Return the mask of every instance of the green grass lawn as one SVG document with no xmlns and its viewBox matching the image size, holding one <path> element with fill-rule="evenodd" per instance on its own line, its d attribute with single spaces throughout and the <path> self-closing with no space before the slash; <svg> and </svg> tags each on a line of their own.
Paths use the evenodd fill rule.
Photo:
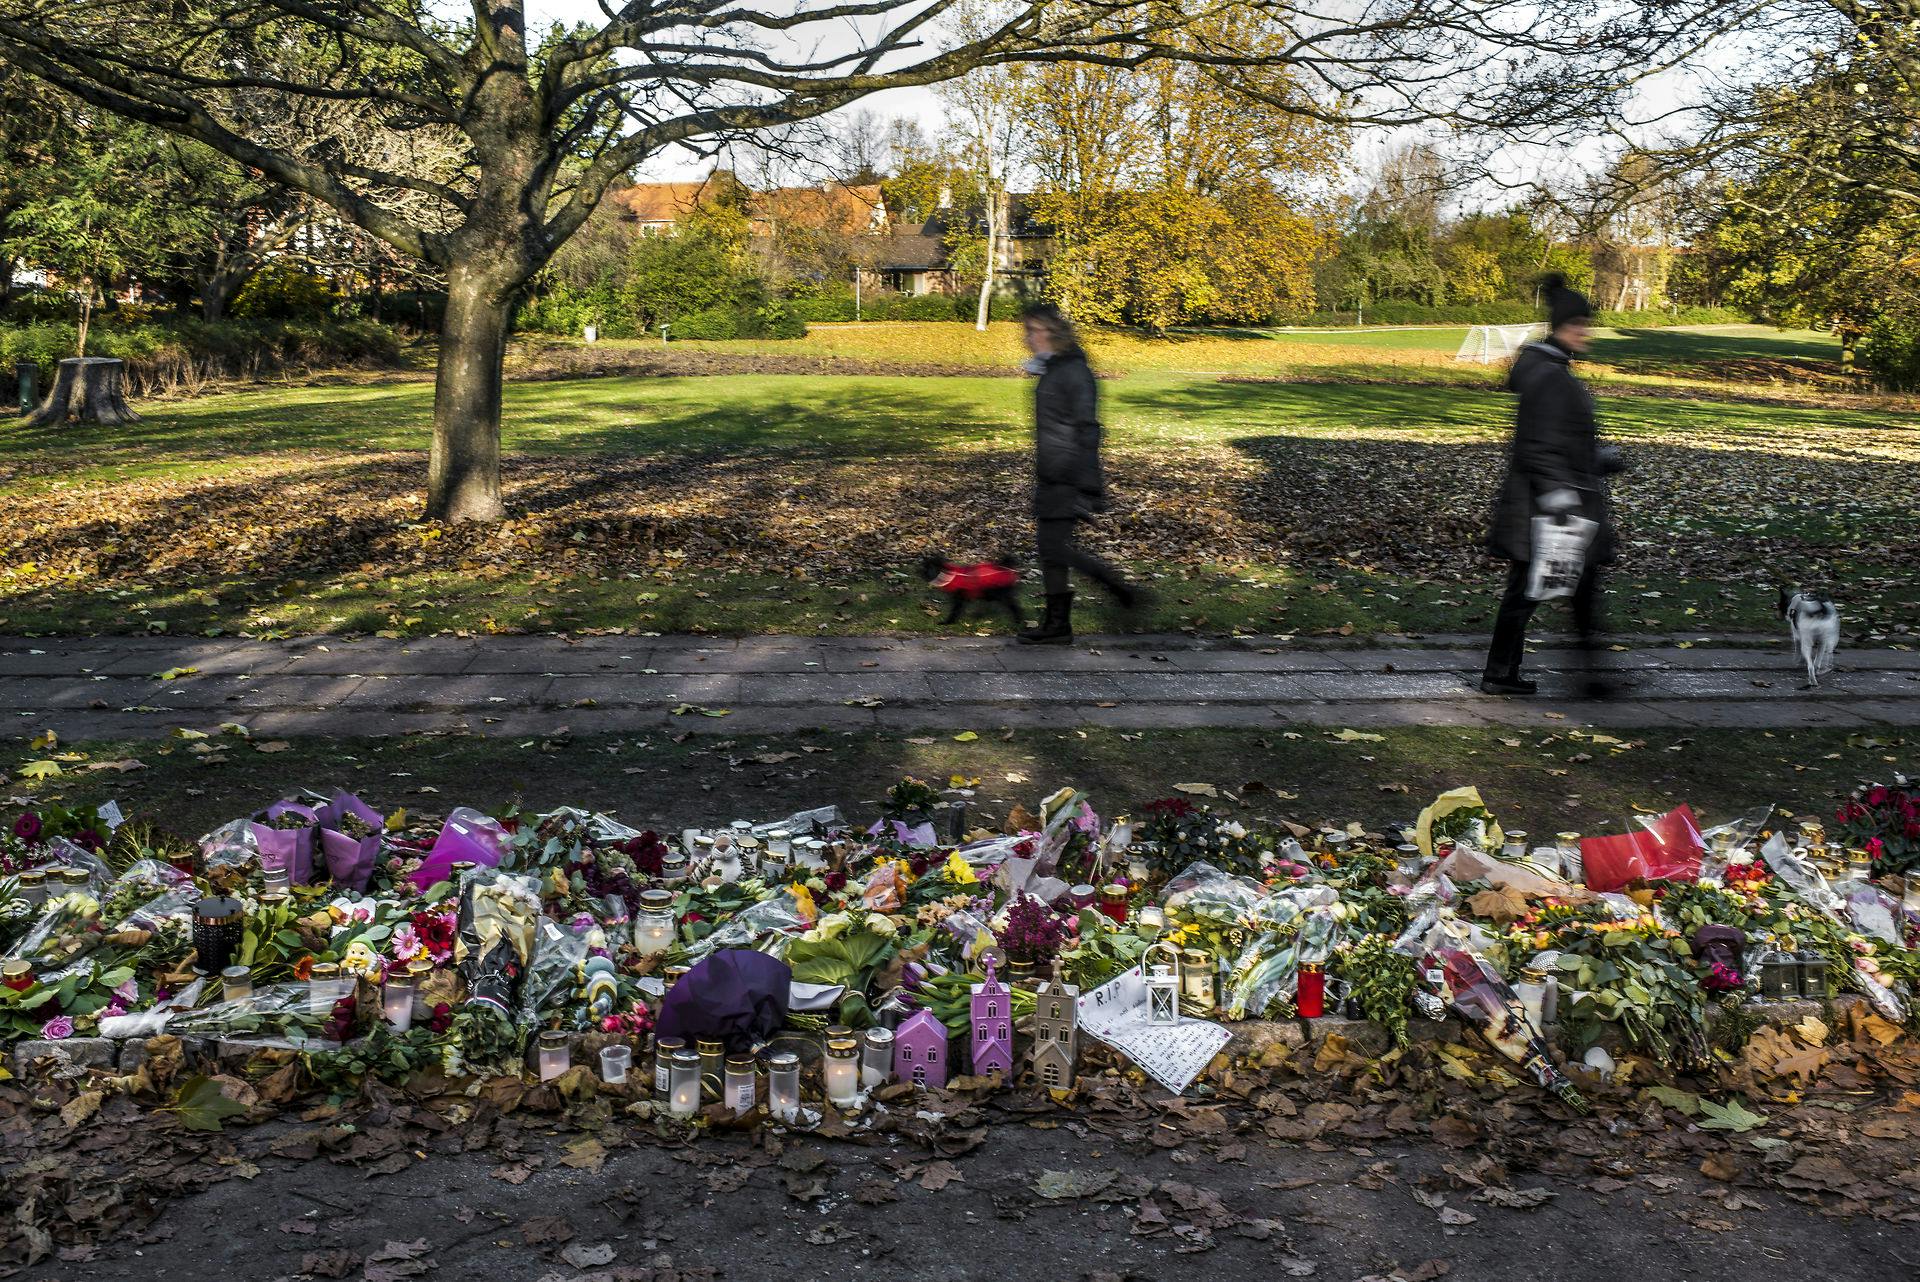
<svg viewBox="0 0 1920 1282">
<path fill-rule="evenodd" d="M 511 383 L 505 406 L 509 524 L 490 529 L 436 527 L 419 519 L 432 385 L 417 378 L 251 389 L 147 407 L 137 425 L 0 433 L 0 629 L 209 631 L 627 629 L 646 631 L 924 631 L 936 625 L 911 563 L 927 547 L 970 557 L 1028 545 L 1029 384 L 1013 377 L 888 377 L 889 361 L 991 367 L 1018 359 L 1014 326 L 884 324 L 820 329 L 799 343 L 698 344 L 746 362 L 794 352 L 863 362 L 861 374 L 752 373 Z M 1475 554 L 1513 406 L 1490 369 L 1451 362 L 1461 328 L 1322 335 L 1097 336 L 1116 511 L 1093 537 L 1160 587 L 1158 608 L 1128 626 L 1271 634 L 1475 631 L 1485 627 L 1495 575 Z M 1615 621 L 1629 631 L 1770 631 L 1773 586 L 1784 581 L 1827 587 L 1882 630 L 1915 622 L 1920 418 L 1896 406 L 1822 394 L 1774 395 L 1773 373 L 1825 351 L 1820 338 L 1747 327 L 1603 333 L 1602 422 L 1634 463 L 1615 489 L 1628 549 L 1616 580 Z M 1725 375 L 1742 391 L 1708 396 L 1699 381 Z"/>
<path fill-rule="evenodd" d="M 630 824 L 669 830 L 745 817 L 761 820 L 832 802 L 851 816 L 872 815 L 888 787 L 907 774 L 941 783 L 974 781 L 971 803 L 997 824 L 1016 801 L 1031 807 L 1058 785 L 1085 788 L 1103 814 L 1125 813 L 1186 783 L 1207 782 L 1228 795 L 1214 804 L 1309 824 L 1405 821 L 1443 789 L 1473 782 L 1507 825 L 1539 833 L 1623 831 L 1632 815 L 1688 802 L 1710 823 L 1774 802 L 1795 814 L 1823 815 L 1858 782 L 1913 764 L 1909 741 L 1829 730 L 1645 732 L 1607 749 L 1559 734 L 1464 728 L 1386 729 L 1380 742 L 1340 743 L 1324 730 L 1086 731 L 991 730 L 983 725 L 976 741 L 957 742 L 949 735 L 798 730 L 775 737 L 671 739 L 663 735 L 517 740 L 435 735 L 290 740 L 268 753 L 229 735 L 202 742 L 89 742 L 67 746 L 89 761 L 139 762 L 143 768 L 85 773 L 81 762 L 57 778 L 13 783 L 45 801 L 91 805 L 117 799 L 125 813 L 191 838 L 301 788 L 349 787 L 383 806 L 440 814 L 461 803 L 493 808 L 517 801 L 536 810 L 571 804 L 609 810 Z M 799 752 L 772 765 L 755 759 Z"/>
</svg>

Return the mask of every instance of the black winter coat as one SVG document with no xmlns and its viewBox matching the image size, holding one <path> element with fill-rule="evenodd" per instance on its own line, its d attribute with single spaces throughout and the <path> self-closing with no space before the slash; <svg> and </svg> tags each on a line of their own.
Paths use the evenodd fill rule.
<svg viewBox="0 0 1920 1282">
<path fill-rule="evenodd" d="M 1103 433 L 1098 419 L 1096 380 L 1084 355 L 1076 352 L 1049 356 L 1035 388 L 1035 479 L 1034 512 L 1037 520 L 1083 518 L 1105 510 L 1105 486 L 1100 454 Z"/>
<path fill-rule="evenodd" d="M 1581 501 L 1576 514 L 1600 524 L 1587 558 L 1590 564 L 1608 564 L 1615 558 L 1615 543 L 1604 476 L 1619 468 L 1612 451 L 1598 442 L 1593 399 L 1584 384 L 1571 372 L 1569 352 L 1550 342 L 1533 342 L 1523 348 L 1510 371 L 1507 387 L 1520 397 L 1506 474 L 1494 506 L 1487 547 L 1495 556 L 1521 562 L 1531 560 L 1531 520 L 1544 514 L 1538 501 L 1551 491 L 1564 488 L 1577 492 Z"/>
</svg>

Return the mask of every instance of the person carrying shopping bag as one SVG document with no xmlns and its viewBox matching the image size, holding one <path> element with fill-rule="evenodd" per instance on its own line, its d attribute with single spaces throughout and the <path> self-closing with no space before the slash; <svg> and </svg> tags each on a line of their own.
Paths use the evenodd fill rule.
<svg viewBox="0 0 1920 1282">
<path fill-rule="evenodd" d="M 1599 442 L 1593 397 L 1571 368 L 1573 359 L 1589 350 L 1593 310 L 1587 298 L 1555 273 L 1544 284 L 1549 333 L 1544 339 L 1527 344 L 1516 358 L 1506 384 L 1519 398 L 1506 475 L 1497 494 L 1487 544 L 1491 553 L 1510 562 L 1507 584 L 1498 609 L 1481 684 L 1484 693 L 1512 696 L 1534 695 L 1537 684 L 1521 676 L 1527 626 L 1541 598 L 1568 594 L 1587 667 L 1586 696 L 1605 699 L 1611 691 L 1597 667 L 1601 629 L 1600 572 L 1615 559 L 1616 548 L 1605 478 L 1621 469 L 1617 450 Z M 1547 550 L 1536 546 L 1536 529 L 1559 545 L 1574 542 L 1563 537 L 1570 527 L 1588 535 L 1578 569 L 1569 571 L 1566 546 L 1558 547 L 1556 565 L 1534 564 Z M 1535 524 L 1538 519 L 1560 526 L 1556 531 Z"/>
</svg>

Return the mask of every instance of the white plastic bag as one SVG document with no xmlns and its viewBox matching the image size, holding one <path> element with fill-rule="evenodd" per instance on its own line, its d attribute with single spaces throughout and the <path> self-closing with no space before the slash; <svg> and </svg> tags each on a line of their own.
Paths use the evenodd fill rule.
<svg viewBox="0 0 1920 1282">
<path fill-rule="evenodd" d="M 1572 516 L 1550 517 L 1533 517 L 1531 528 L 1531 557 L 1527 591 L 1528 599 L 1538 602 L 1571 596 L 1583 573 L 1587 550 L 1599 528 L 1596 522 Z"/>
</svg>

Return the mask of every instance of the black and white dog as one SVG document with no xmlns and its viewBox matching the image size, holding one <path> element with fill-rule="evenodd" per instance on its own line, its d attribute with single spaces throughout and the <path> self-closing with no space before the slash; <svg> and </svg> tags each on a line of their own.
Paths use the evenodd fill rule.
<svg viewBox="0 0 1920 1282">
<path fill-rule="evenodd" d="M 1820 675 L 1832 670 L 1840 636 L 1840 617 L 1836 605 L 1827 596 L 1802 590 L 1791 591 L 1782 587 L 1779 596 L 1779 612 L 1788 623 L 1792 640 L 1807 671 L 1809 688 L 1818 688 Z"/>
</svg>

